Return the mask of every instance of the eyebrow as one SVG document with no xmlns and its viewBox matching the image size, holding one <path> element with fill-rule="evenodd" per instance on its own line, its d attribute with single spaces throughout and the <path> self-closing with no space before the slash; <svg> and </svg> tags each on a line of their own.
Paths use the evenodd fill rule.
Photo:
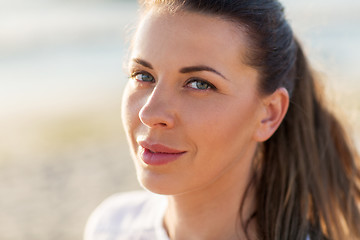
<svg viewBox="0 0 360 240">
<path fill-rule="evenodd" d="M 212 72 L 220 76 L 226 80 L 228 79 L 222 74 L 216 70 L 208 66 L 202 65 L 198 65 L 200 66 L 193 66 L 185 67 L 181 69 L 180 70 L 181 73 L 187 73 L 203 71 L 207 71 Z"/>
<path fill-rule="evenodd" d="M 150 69 L 153 69 L 153 66 L 148 62 L 144 60 L 137 58 L 131 59 L 134 60 L 132 61 L 139 64 Z"/>
<path fill-rule="evenodd" d="M 226 80 L 228 80 L 225 76 L 213 68 L 203 65 L 199 65 L 197 66 L 192 66 L 181 68 L 179 72 L 182 73 L 190 73 L 194 72 L 207 71 L 212 72 L 220 76 Z M 150 69 L 153 69 L 153 66 L 148 62 L 142 59 L 138 58 L 134 58 L 133 61 L 134 62 Z"/>
</svg>

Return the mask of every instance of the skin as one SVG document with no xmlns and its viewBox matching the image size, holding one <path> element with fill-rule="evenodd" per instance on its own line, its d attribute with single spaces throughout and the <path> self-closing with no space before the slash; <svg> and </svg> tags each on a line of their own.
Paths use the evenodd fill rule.
<svg viewBox="0 0 360 240">
<path fill-rule="evenodd" d="M 138 178 L 143 187 L 153 192 L 168 195 L 169 204 L 164 220 L 164 225 L 171 239 L 238 239 L 244 236 L 239 219 L 239 209 L 244 192 L 252 173 L 252 163 L 258 144 L 271 136 L 280 123 L 287 109 L 288 97 L 286 90 L 280 89 L 270 96 L 262 96 L 258 91 L 258 72 L 243 62 L 248 46 L 248 39 L 238 26 L 217 17 L 193 13 L 179 12 L 172 14 L 162 11 L 149 10 L 145 15 L 138 28 L 134 41 L 129 69 L 130 78 L 123 95 L 123 120 L 137 172 Z M 138 142 L 142 140 L 163 145 L 185 152 L 175 161 L 164 165 L 154 166 L 144 163 L 139 156 L 140 147 Z M 250 193 L 245 202 L 243 216 L 245 220 L 253 211 L 253 195 Z"/>
</svg>

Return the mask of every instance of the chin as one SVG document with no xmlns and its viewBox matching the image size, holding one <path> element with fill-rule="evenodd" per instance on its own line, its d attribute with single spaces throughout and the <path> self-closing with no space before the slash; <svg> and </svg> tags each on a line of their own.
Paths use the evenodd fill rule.
<svg viewBox="0 0 360 240">
<path fill-rule="evenodd" d="M 139 173 L 138 171 L 137 178 L 141 186 L 145 189 L 149 191 L 157 194 L 166 195 L 172 195 L 176 194 L 176 191 L 174 191 L 174 187 L 172 186 L 171 182 L 167 181 L 164 180 L 162 176 L 156 176 L 156 174 L 150 173 Z"/>
<path fill-rule="evenodd" d="M 146 169 L 137 169 L 137 177 L 138 181 L 143 188 L 149 191 L 157 194 L 166 195 L 178 195 L 182 193 L 186 192 L 186 183 L 183 179 L 176 177 L 176 174 L 173 175 L 168 173 L 159 173 Z"/>
</svg>

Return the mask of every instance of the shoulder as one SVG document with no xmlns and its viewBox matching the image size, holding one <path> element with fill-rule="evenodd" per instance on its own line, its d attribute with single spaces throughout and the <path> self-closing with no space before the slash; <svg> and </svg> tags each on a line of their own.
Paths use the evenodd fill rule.
<svg viewBox="0 0 360 240">
<path fill-rule="evenodd" d="M 85 240 L 102 239 L 148 239 L 150 238 L 141 237 L 140 235 L 148 236 L 158 234 L 157 232 L 162 230 L 162 219 L 167 205 L 167 201 L 165 197 L 144 191 L 137 191 L 133 192 L 122 193 L 111 196 L 100 204 L 91 215 L 88 221 L 85 231 Z"/>
</svg>

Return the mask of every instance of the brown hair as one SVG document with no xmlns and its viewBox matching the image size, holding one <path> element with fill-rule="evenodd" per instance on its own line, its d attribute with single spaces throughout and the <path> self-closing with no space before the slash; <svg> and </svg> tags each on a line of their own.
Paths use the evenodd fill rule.
<svg viewBox="0 0 360 240">
<path fill-rule="evenodd" d="M 248 64 L 256 68 L 260 74 L 260 93 L 269 94 L 281 87 L 285 87 L 291 96 L 289 109 L 281 125 L 271 138 L 262 144 L 253 179 L 248 188 L 253 185 L 256 190 L 256 211 L 252 217 L 243 221 L 243 225 L 247 226 L 251 220 L 256 220 L 258 238 L 267 240 L 280 239 L 304 240 L 308 235 L 312 239 L 360 239 L 360 212 L 359 208 L 360 194 L 360 171 L 357 165 L 359 158 L 339 122 L 320 99 L 320 90 L 299 43 L 293 35 L 292 31 L 284 16 L 283 6 L 276 0 L 146 0 L 142 2 L 146 7 L 159 5 L 168 7 L 170 11 L 182 10 L 215 15 L 236 23 L 245 28 L 251 43 L 248 56 Z"/>
</svg>

